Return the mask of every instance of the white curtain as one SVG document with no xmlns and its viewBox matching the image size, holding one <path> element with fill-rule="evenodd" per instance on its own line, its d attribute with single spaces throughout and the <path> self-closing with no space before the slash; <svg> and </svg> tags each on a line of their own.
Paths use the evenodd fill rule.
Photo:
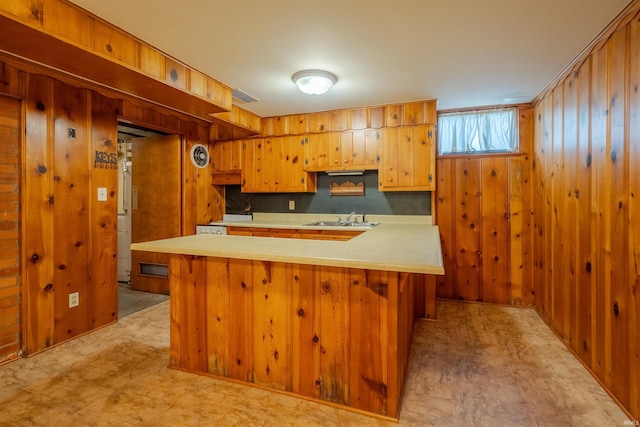
<svg viewBox="0 0 640 427">
<path fill-rule="evenodd" d="M 443 113 L 438 116 L 438 132 L 439 154 L 447 154 L 489 152 L 518 152 L 518 141 L 517 112 L 515 108 L 505 108 L 503 109 L 481 110 L 468 112 L 454 113 Z"/>
</svg>

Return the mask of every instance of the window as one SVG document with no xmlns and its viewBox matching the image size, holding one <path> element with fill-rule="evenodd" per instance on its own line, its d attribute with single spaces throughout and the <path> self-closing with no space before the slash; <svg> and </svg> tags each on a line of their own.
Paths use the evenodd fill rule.
<svg viewBox="0 0 640 427">
<path fill-rule="evenodd" d="M 518 123 L 517 108 L 503 108 L 501 109 L 481 110 L 453 113 L 443 113 L 438 115 L 438 151 L 440 155 L 453 154 L 486 153 L 503 152 L 518 152 Z"/>
</svg>

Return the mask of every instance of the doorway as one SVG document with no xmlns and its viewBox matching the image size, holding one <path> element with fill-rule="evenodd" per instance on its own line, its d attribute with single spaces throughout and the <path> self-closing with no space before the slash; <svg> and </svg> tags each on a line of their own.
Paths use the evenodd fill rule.
<svg viewBox="0 0 640 427">
<path fill-rule="evenodd" d="M 130 246 L 132 242 L 156 239 L 180 234 L 179 219 L 180 200 L 180 161 L 174 162 L 179 168 L 167 168 L 157 159 L 162 155 L 181 155 L 181 139 L 179 135 L 169 135 L 163 132 L 120 121 L 118 125 L 118 269 L 118 310 L 120 318 L 168 299 L 167 292 L 163 292 L 167 278 L 162 273 L 163 259 L 149 259 L 143 254 L 132 253 Z M 172 189 L 167 197 L 149 197 L 150 193 L 164 195 L 167 188 Z M 145 272 L 143 268 L 151 269 Z"/>
</svg>

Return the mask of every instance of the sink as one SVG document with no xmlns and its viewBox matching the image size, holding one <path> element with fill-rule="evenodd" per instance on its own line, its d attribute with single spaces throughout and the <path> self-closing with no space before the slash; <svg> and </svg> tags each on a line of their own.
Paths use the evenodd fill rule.
<svg viewBox="0 0 640 427">
<path fill-rule="evenodd" d="M 346 223 L 335 221 L 318 221 L 313 223 L 303 224 L 306 226 L 342 226 Z"/>
<path fill-rule="evenodd" d="M 348 222 L 343 224 L 343 226 L 370 228 L 376 226 L 380 223 L 377 222 Z"/>
<path fill-rule="evenodd" d="M 367 228 L 371 228 L 379 224 L 378 222 L 354 222 L 350 221 L 346 222 L 340 221 L 318 221 L 303 225 L 308 226 L 316 226 L 323 227 L 321 226 L 330 227 L 350 227 Z"/>
</svg>

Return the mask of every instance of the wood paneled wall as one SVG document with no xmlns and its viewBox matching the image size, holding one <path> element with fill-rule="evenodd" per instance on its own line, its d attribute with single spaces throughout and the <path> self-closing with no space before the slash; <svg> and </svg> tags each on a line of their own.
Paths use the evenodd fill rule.
<svg viewBox="0 0 640 427">
<path fill-rule="evenodd" d="M 0 223 L 0 358 L 14 357 L 21 348 L 32 353 L 117 320 L 117 165 L 116 160 L 117 122 L 118 118 L 182 136 L 183 152 L 188 153 L 194 143 L 208 144 L 209 123 L 146 103 L 111 99 L 86 88 L 78 88 L 44 75 L 25 72 L 0 62 L 1 129 L 0 162 L 0 208 L 5 215 Z M 182 164 L 182 234 L 194 234 L 196 223 L 207 222 L 220 216 L 224 208 L 221 195 L 210 185 L 210 175 L 192 165 L 185 153 Z M 79 291 L 80 305 L 69 309 L 68 295 Z M 108 202 L 97 202 L 97 187 L 107 187 Z M 24 119 L 24 134 L 5 131 Z M 18 319 L 22 320 L 22 337 L 18 333 Z M 14 255 L 20 247 L 22 258 Z M 24 180 L 19 179 L 22 164 Z M 19 142 L 13 143 L 11 138 L 19 138 Z"/>
<path fill-rule="evenodd" d="M 528 306 L 532 306 L 534 298 L 532 286 L 532 204 L 531 157 L 533 136 L 532 127 L 532 110 L 529 106 L 519 107 L 520 154 L 509 155 L 439 156 L 436 162 L 436 219 L 440 228 L 445 274 L 437 277 L 437 297 L 442 298 Z"/>
<path fill-rule="evenodd" d="M 20 317 L 20 237 L 20 169 L 21 103 L 19 99 L 7 96 L 0 95 L 0 273 L 0 363 L 3 359 L 16 357 L 20 348 L 20 330 L 21 326 Z M 0 82 L 6 69 L 0 67 Z"/>
<path fill-rule="evenodd" d="M 27 352 L 37 351 L 116 320 L 117 316 L 116 245 L 117 230 L 116 211 L 117 182 L 116 165 L 108 162 L 109 155 L 116 161 L 116 120 L 119 109 L 119 103 L 86 90 L 72 87 L 44 76 L 27 75 L 25 100 L 26 118 L 25 152 L 24 156 L 25 178 L 23 189 L 24 209 L 24 254 L 29 261 L 25 263 L 23 292 L 25 333 L 24 342 Z M 97 187 L 107 187 L 108 201 L 97 202 Z M 79 292 L 79 307 L 69 308 L 69 293 Z"/>
<path fill-rule="evenodd" d="M 640 15 L 625 16 L 570 72 L 535 103 L 535 213 L 534 271 L 537 311 L 566 344 L 636 419 L 640 418 L 640 251 L 640 97 L 638 90 L 640 83 Z"/>
</svg>

